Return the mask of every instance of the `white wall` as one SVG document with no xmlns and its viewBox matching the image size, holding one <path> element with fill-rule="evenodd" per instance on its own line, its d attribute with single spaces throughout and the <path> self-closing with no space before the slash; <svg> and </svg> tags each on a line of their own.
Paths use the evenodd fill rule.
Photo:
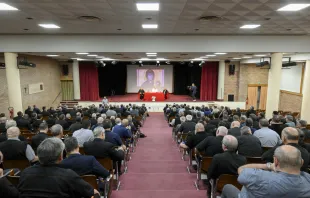
<svg viewBox="0 0 310 198">
<path fill-rule="evenodd" d="M 291 69 L 286 69 L 282 68 L 282 73 L 280 89 L 283 90 L 293 92 L 300 93 L 301 84 L 302 74 L 302 67 L 303 63 L 298 63 L 298 65 L 297 66 L 289 67 Z"/>
<path fill-rule="evenodd" d="M 114 36 L 106 35 L 0 35 L 0 52 L 82 52 L 155 52 L 251 52 L 255 53 L 274 52 L 302 52 L 309 53 L 310 40 L 310 36 L 257 36 L 253 35 L 223 36 L 201 36 L 197 35 L 181 36 L 177 35 L 165 36 L 157 36 L 141 35 L 137 36 L 131 35 Z"/>
</svg>

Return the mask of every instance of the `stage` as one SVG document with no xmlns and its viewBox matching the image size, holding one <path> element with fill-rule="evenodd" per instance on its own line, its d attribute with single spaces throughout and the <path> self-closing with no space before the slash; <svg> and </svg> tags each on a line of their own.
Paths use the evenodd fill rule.
<svg viewBox="0 0 310 198">
<path fill-rule="evenodd" d="M 169 98 L 167 100 L 163 101 L 158 101 L 154 102 L 148 101 L 143 101 L 139 100 L 138 95 L 139 94 L 125 94 L 127 95 L 117 96 L 107 96 L 108 100 L 109 100 L 109 104 L 114 105 L 121 105 L 119 104 L 128 105 L 129 103 L 134 104 L 140 106 L 144 103 L 148 109 L 149 112 L 162 112 L 165 105 L 167 104 L 171 105 L 176 104 L 182 104 L 186 103 L 187 105 L 194 106 L 200 106 L 204 105 L 207 106 L 227 106 L 231 108 L 231 109 L 235 109 L 238 107 L 241 109 L 245 109 L 246 106 L 245 102 L 233 102 L 211 101 L 202 101 L 198 100 L 194 102 L 193 101 L 191 97 L 187 95 L 179 95 L 169 94 Z M 79 101 L 78 104 L 79 105 L 83 107 L 87 107 L 93 104 L 97 105 L 98 107 L 99 103 L 100 105 L 102 100 L 99 100 L 95 101 Z"/>
</svg>

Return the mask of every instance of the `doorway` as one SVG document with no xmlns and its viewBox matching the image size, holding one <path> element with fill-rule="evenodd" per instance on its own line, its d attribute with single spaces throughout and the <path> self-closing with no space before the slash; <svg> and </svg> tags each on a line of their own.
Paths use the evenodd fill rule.
<svg viewBox="0 0 310 198">
<path fill-rule="evenodd" d="M 268 86 L 266 85 L 268 84 L 249 84 L 248 87 L 247 104 L 247 108 L 248 110 L 250 106 L 253 106 L 255 109 L 266 110 L 267 91 Z"/>
</svg>

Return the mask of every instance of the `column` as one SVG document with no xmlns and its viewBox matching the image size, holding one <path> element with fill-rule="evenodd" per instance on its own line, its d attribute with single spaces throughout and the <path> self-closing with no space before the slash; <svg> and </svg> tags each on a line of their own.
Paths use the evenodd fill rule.
<svg viewBox="0 0 310 198">
<path fill-rule="evenodd" d="M 224 90 L 225 74 L 225 61 L 223 60 L 222 59 L 219 63 L 218 79 L 218 83 L 217 98 L 219 100 L 223 100 L 224 98 Z"/>
<path fill-rule="evenodd" d="M 306 120 L 309 124 L 310 120 L 310 110 L 309 112 L 310 106 L 310 71 L 310 60 L 307 60 L 306 63 L 304 75 L 303 89 L 302 91 L 303 95 L 302 102 L 301 115 L 301 119 Z"/>
<path fill-rule="evenodd" d="M 8 90 L 8 94 L 9 106 L 14 108 L 14 112 L 15 116 L 18 111 L 19 111 L 23 112 L 22 101 L 20 77 L 19 68 L 18 70 L 17 56 L 19 56 L 15 53 L 4 53 L 6 70 L 6 75 Z"/>
<path fill-rule="evenodd" d="M 74 99 L 76 100 L 80 100 L 80 85 L 79 68 L 79 64 L 78 60 L 74 60 L 72 67 L 73 69 L 73 78 L 74 94 Z"/>
<path fill-rule="evenodd" d="M 283 54 L 281 53 L 273 53 L 271 56 L 271 64 L 268 77 L 268 88 L 267 92 L 266 111 L 266 118 L 268 119 L 272 117 L 272 115 L 273 111 L 277 111 L 279 107 L 280 88 L 282 71 L 282 60 Z"/>
</svg>

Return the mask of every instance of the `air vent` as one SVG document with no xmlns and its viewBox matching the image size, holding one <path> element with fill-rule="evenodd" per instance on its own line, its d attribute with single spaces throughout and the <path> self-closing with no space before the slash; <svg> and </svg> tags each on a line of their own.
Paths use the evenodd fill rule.
<svg viewBox="0 0 310 198">
<path fill-rule="evenodd" d="M 122 54 L 116 54 L 114 55 L 120 56 L 124 55 Z"/>
<path fill-rule="evenodd" d="M 131 57 L 123 57 L 123 59 L 129 59 Z"/>
<path fill-rule="evenodd" d="M 223 17 L 219 16 L 202 16 L 204 17 L 200 17 L 199 20 L 202 21 L 218 21 L 224 19 Z"/>
<path fill-rule="evenodd" d="M 187 56 L 189 54 L 179 54 L 182 56 Z"/>
<path fill-rule="evenodd" d="M 101 20 L 99 17 L 93 16 L 82 16 L 78 17 L 78 19 L 89 22 L 97 22 Z"/>
</svg>

